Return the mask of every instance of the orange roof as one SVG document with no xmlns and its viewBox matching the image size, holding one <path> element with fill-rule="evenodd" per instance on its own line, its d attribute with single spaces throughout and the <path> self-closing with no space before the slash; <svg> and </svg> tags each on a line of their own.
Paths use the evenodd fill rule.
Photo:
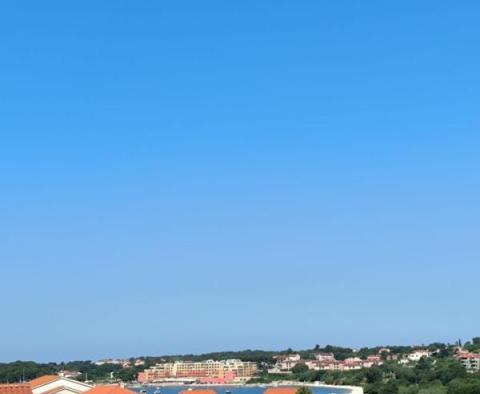
<svg viewBox="0 0 480 394">
<path fill-rule="evenodd" d="M 137 394 L 137 393 L 119 386 L 120 385 L 99 385 L 85 392 L 84 394 Z"/>
<path fill-rule="evenodd" d="M 0 384 L 0 394 L 32 394 L 32 392 L 31 388 L 29 384 Z"/>
<path fill-rule="evenodd" d="M 296 394 L 298 387 L 278 387 L 272 388 L 272 387 L 266 389 L 263 394 Z"/>
<path fill-rule="evenodd" d="M 58 380 L 60 377 L 57 375 L 45 375 L 43 376 L 42 376 L 32 380 L 28 383 L 31 386 L 29 387 L 35 388 L 54 381 Z"/>
<path fill-rule="evenodd" d="M 216 391 L 212 389 L 195 389 L 193 390 L 183 390 L 178 394 L 186 394 L 190 393 L 195 394 L 216 394 Z"/>
</svg>

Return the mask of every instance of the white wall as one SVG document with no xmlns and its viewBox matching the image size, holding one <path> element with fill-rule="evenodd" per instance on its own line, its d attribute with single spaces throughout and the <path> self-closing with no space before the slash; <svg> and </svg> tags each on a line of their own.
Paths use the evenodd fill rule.
<svg viewBox="0 0 480 394">
<path fill-rule="evenodd" d="M 33 389 L 32 392 L 34 394 L 42 394 L 56 388 L 64 387 L 66 389 L 59 391 L 59 394 L 82 393 L 91 389 L 93 387 L 84 383 L 75 381 L 70 379 L 60 378 L 56 380 L 40 386 Z"/>
</svg>

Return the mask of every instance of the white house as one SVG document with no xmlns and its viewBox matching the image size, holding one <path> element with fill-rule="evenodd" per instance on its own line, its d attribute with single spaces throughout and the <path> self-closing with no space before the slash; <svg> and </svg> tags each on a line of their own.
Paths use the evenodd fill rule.
<svg viewBox="0 0 480 394">
<path fill-rule="evenodd" d="M 421 350 L 417 350 L 409 354 L 408 355 L 407 357 L 409 361 L 418 361 L 422 358 L 424 357 L 426 358 L 430 357 L 430 353 L 428 350 L 424 350 L 420 349 Z"/>
<path fill-rule="evenodd" d="M 317 353 L 314 355 L 316 360 L 326 362 L 331 362 L 335 361 L 335 358 L 333 353 Z"/>
<path fill-rule="evenodd" d="M 47 375 L 35 379 L 29 382 L 33 394 L 80 394 L 90 390 L 93 386 L 88 384 L 64 377 L 56 375 Z"/>
<path fill-rule="evenodd" d="M 275 368 L 281 371 L 288 371 L 292 369 L 300 360 L 301 358 L 299 354 L 286 354 L 288 355 L 283 355 L 273 356 L 276 361 L 276 363 Z"/>
</svg>

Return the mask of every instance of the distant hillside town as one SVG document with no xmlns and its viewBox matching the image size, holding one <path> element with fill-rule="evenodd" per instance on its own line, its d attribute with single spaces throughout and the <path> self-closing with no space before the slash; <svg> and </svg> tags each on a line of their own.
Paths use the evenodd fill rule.
<svg viewBox="0 0 480 394">
<path fill-rule="evenodd" d="M 200 355 L 183 355 L 169 356 L 101 359 L 96 361 L 75 361 L 63 363 L 41 363 L 18 361 L 10 363 L 0 363 L 0 383 L 2 387 L 0 394 L 84 394 L 129 394 L 125 392 L 107 393 L 102 386 L 113 386 L 122 388 L 123 384 L 152 386 L 194 384 L 200 385 L 287 384 L 321 384 L 359 386 L 364 387 L 367 394 L 480 394 L 480 336 L 462 344 L 460 340 L 453 344 L 434 343 L 421 346 L 385 346 L 355 349 L 332 346 L 316 346 L 312 349 L 295 351 L 291 349 L 280 351 L 247 350 L 235 352 L 219 352 Z M 95 387 L 99 387 L 96 392 L 90 391 Z"/>
<path fill-rule="evenodd" d="M 248 381 L 258 373 L 260 367 L 257 363 L 235 359 L 223 360 L 210 360 L 196 362 L 190 361 L 160 362 L 138 374 L 137 381 L 141 383 L 191 383 L 218 384 L 243 383 Z M 430 357 L 441 352 L 441 348 L 430 350 L 426 348 L 418 348 L 404 354 L 395 354 L 389 347 L 378 348 L 377 354 L 369 355 L 363 358 L 358 356 L 345 358 L 341 360 L 337 360 L 333 352 L 325 353 L 320 352 L 314 353 L 312 359 L 305 359 L 298 353 L 289 353 L 272 356 L 272 366 L 266 370 L 268 375 L 289 375 L 303 371 L 348 371 L 366 369 L 381 365 L 385 362 L 394 362 L 400 364 L 411 364 Z M 471 352 L 457 345 L 454 349 L 454 358 L 459 361 L 468 372 L 480 371 L 480 354 Z"/>
</svg>

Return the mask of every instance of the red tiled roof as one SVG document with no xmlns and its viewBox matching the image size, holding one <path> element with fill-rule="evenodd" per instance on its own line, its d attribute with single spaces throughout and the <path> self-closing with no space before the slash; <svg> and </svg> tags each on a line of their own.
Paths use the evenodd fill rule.
<svg viewBox="0 0 480 394">
<path fill-rule="evenodd" d="M 32 390 L 29 384 L 0 384 L 0 394 L 32 394 Z"/>
<path fill-rule="evenodd" d="M 84 394 L 136 394 L 136 393 L 130 390 L 124 388 L 117 385 L 99 385 L 85 392 Z"/>
<path fill-rule="evenodd" d="M 28 384 L 29 384 L 31 388 L 35 388 L 43 385 L 57 380 L 61 378 L 57 375 L 45 375 L 40 377 L 39 377 L 30 381 Z"/>
<path fill-rule="evenodd" d="M 468 353 L 464 353 L 458 356 L 456 356 L 460 359 L 475 359 L 480 358 L 480 354 Z"/>
<path fill-rule="evenodd" d="M 265 390 L 263 394 L 296 394 L 296 393 L 298 389 L 297 387 L 278 387 L 274 388 L 268 388 Z"/>
</svg>

